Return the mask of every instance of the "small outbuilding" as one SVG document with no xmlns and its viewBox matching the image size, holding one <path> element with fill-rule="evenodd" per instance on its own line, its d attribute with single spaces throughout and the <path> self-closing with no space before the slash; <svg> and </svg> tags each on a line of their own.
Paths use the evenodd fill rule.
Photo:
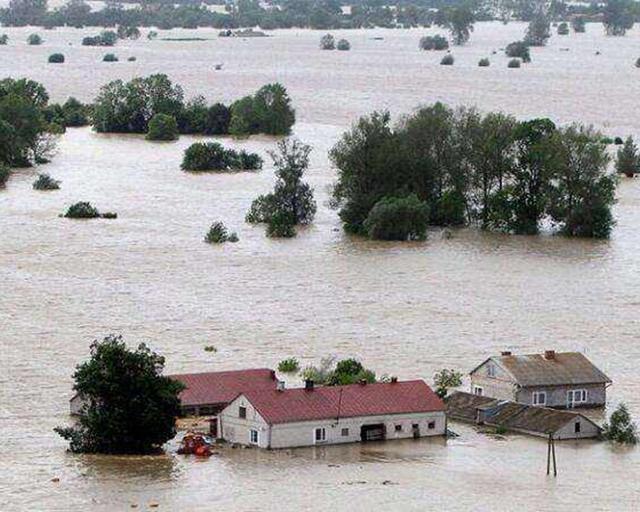
<svg viewBox="0 0 640 512">
<path fill-rule="evenodd" d="M 424 381 L 416 380 L 399 382 L 395 380 L 388 383 L 367 383 L 339 386 L 329 386 L 315 387 L 312 381 L 307 381 L 304 388 L 247 391 L 239 394 L 218 416 L 219 436 L 228 442 L 267 448 L 288 448 L 308 446 L 446 435 L 445 405 Z"/>
<path fill-rule="evenodd" d="M 595 438 L 601 435 L 601 427 L 581 413 L 560 410 L 544 407 L 527 405 L 505 400 L 498 400 L 491 398 L 463 392 L 456 392 L 446 398 L 446 405 L 448 417 L 455 420 L 505 429 L 510 431 L 547 438 L 551 435 L 556 440 Z"/>
<path fill-rule="evenodd" d="M 577 352 L 558 353 L 553 350 L 548 350 L 543 354 L 514 355 L 510 352 L 504 352 L 499 356 L 494 356 L 487 359 L 470 372 L 471 392 L 476 395 L 517 402 L 522 404 L 560 408 L 591 407 L 601 407 L 605 405 L 607 387 L 611 384 L 611 380 L 582 354 Z"/>
</svg>

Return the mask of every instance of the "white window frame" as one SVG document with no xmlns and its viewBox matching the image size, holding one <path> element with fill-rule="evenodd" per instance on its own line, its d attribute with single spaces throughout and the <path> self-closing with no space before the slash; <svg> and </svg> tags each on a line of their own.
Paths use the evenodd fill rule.
<svg viewBox="0 0 640 512">
<path fill-rule="evenodd" d="M 257 429 L 250 429 L 249 433 L 250 435 L 250 439 L 249 440 L 250 444 L 259 445 L 260 433 Z M 254 432 L 255 434 L 255 442 L 254 439 Z"/>
<path fill-rule="evenodd" d="M 313 438 L 314 444 L 320 444 L 325 443 L 327 439 L 326 434 L 326 428 L 324 427 L 315 427 L 313 431 Z M 318 435 L 317 437 L 318 432 L 321 432 L 321 439 L 318 439 Z"/>
<path fill-rule="evenodd" d="M 496 374 L 496 369 L 494 364 L 490 363 L 487 366 L 487 376 L 494 378 Z"/>
<path fill-rule="evenodd" d="M 477 396 L 484 396 L 484 390 L 482 386 L 473 385 L 473 394 Z"/>
<path fill-rule="evenodd" d="M 547 404 L 547 392 L 545 391 L 533 391 L 532 394 L 532 405 L 537 406 L 546 406 Z"/>
<path fill-rule="evenodd" d="M 570 407 L 577 404 L 583 404 L 587 403 L 588 399 L 588 391 L 585 389 L 573 389 L 567 391 L 567 405 Z"/>
</svg>

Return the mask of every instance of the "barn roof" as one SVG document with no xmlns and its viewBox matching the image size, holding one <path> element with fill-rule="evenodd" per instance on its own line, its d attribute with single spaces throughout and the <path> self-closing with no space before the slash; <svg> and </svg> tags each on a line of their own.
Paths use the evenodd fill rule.
<svg viewBox="0 0 640 512">
<path fill-rule="evenodd" d="M 253 369 L 226 371 L 183 374 L 171 375 L 170 377 L 183 383 L 187 387 L 180 394 L 181 406 L 224 405 L 232 401 L 239 393 L 262 389 L 275 389 L 277 385 L 274 371 L 266 368 Z"/>
<path fill-rule="evenodd" d="M 535 386 L 575 385 L 588 384 L 604 384 L 612 382 L 608 376 L 591 363 L 583 354 L 576 352 L 570 352 L 558 353 L 550 351 L 552 355 L 548 357 L 542 354 L 508 355 L 496 356 L 489 358 L 512 375 L 518 384 L 523 387 Z"/>
<path fill-rule="evenodd" d="M 256 409 L 267 423 L 272 424 L 351 417 L 431 412 L 444 410 L 444 404 L 423 380 L 411 380 L 398 382 L 315 387 L 311 390 L 300 388 L 281 390 L 256 390 L 242 393 Z"/>
</svg>

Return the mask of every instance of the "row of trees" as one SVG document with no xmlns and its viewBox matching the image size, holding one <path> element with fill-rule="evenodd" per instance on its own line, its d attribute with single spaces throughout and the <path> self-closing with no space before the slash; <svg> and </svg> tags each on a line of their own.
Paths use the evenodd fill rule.
<svg viewBox="0 0 640 512">
<path fill-rule="evenodd" d="M 150 120 L 160 114 L 174 118 L 179 133 L 216 135 L 227 134 L 242 136 L 257 133 L 276 135 L 288 134 L 295 121 L 295 113 L 285 87 L 277 83 L 265 85 L 254 94 L 237 100 L 229 106 L 219 103 L 209 106 L 201 95 L 185 102 L 182 86 L 175 84 L 164 74 L 158 74 L 145 77 L 139 77 L 127 82 L 115 80 L 102 87 L 94 102 L 92 116 L 94 128 L 99 132 L 134 133 L 148 133 Z"/>
<path fill-rule="evenodd" d="M 332 195 L 346 231 L 383 239 L 412 239 L 425 237 L 427 225 L 478 225 L 482 228 L 520 234 L 537 234 L 543 222 L 548 220 L 567 236 L 607 238 L 614 224 L 611 209 L 614 202 L 616 177 L 608 171 L 609 157 L 603 136 L 592 128 L 578 125 L 558 129 L 548 118 L 522 121 L 501 113 L 482 114 L 472 108 L 451 109 L 439 102 L 404 118 L 393 127 L 388 112 L 377 112 L 361 118 L 329 153 L 339 175 Z"/>
<path fill-rule="evenodd" d="M 500 19 L 506 21 L 513 19 L 530 21 L 544 8 L 552 20 L 559 21 L 579 17 L 593 19 L 603 18 L 608 32 L 614 34 L 626 31 L 634 21 L 640 19 L 640 6 L 631 0 L 608 0 L 603 3 L 582 4 L 576 3 L 568 4 L 559 0 L 543 3 L 538 0 L 490 0 L 471 2 L 456 0 L 444 4 L 439 0 L 428 0 L 414 3 L 408 2 L 389 3 L 372 0 L 353 3 L 348 14 L 341 10 L 342 3 L 335 0 L 278 0 L 272 9 L 264 8 L 258 0 L 243 0 L 227 5 L 224 13 L 214 12 L 199 3 L 191 1 L 176 2 L 159 1 L 128 9 L 117 3 L 109 3 L 102 9 L 94 12 L 85 0 L 69 0 L 66 4 L 51 11 L 47 11 L 47 0 L 11 0 L 8 8 L 0 9 L 0 23 L 12 26 L 94 26 L 113 27 L 117 25 L 134 29 L 141 26 L 155 26 L 165 29 L 177 27 L 194 28 L 203 26 L 227 29 L 258 26 L 264 29 L 287 28 L 295 27 L 321 29 L 381 27 L 413 27 L 437 25 L 450 28 L 454 39 L 463 42 L 467 40 L 474 20 Z M 127 33 L 135 38 L 137 33 L 133 30 Z"/>
</svg>

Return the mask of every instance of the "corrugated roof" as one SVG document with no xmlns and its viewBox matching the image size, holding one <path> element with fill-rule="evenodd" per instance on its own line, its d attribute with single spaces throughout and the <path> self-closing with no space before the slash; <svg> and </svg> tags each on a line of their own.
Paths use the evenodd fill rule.
<svg viewBox="0 0 640 512">
<path fill-rule="evenodd" d="M 237 397 L 239 393 L 261 389 L 275 389 L 277 385 L 274 371 L 266 368 L 256 369 L 212 372 L 170 375 L 171 378 L 181 381 L 187 387 L 179 394 L 182 407 L 221 404 L 227 404 Z"/>
<path fill-rule="evenodd" d="M 494 405 L 499 402 L 496 399 L 464 392 L 455 392 L 445 398 L 447 414 L 453 418 L 475 422 L 477 415 L 477 409 L 481 407 Z"/>
<path fill-rule="evenodd" d="M 450 417 L 464 421 L 476 422 L 478 409 L 484 412 L 484 424 L 491 426 L 501 426 L 513 430 L 521 430 L 545 434 L 554 433 L 569 422 L 579 417 L 594 423 L 583 415 L 575 412 L 559 410 L 537 406 L 532 406 L 504 400 L 500 400 L 479 396 L 464 392 L 456 392 L 446 398 L 447 413 Z"/>
<path fill-rule="evenodd" d="M 608 383 L 612 381 L 582 354 L 577 352 L 567 352 L 563 353 L 555 353 L 554 357 L 550 359 L 545 358 L 543 354 L 513 355 L 492 357 L 491 359 L 510 373 L 516 380 L 518 384 L 524 387 L 533 386 L 573 385 L 586 384 Z"/>
<path fill-rule="evenodd" d="M 444 404 L 423 380 L 413 380 L 391 383 L 357 384 L 342 386 L 315 387 L 312 391 L 301 388 L 281 390 L 257 390 L 243 393 L 267 423 L 272 424 L 349 417 L 444 411 Z"/>
</svg>

